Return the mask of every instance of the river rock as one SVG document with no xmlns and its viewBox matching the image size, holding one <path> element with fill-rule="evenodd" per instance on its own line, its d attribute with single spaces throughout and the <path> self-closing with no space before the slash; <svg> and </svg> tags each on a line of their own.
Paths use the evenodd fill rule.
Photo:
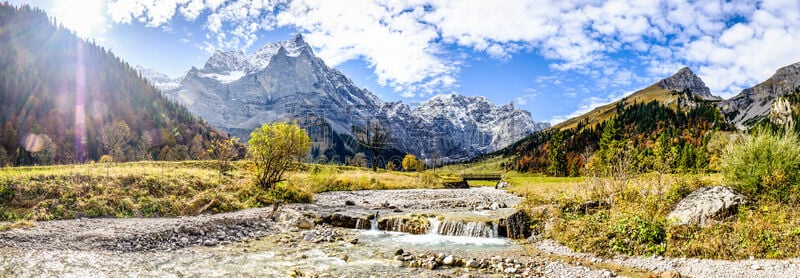
<svg viewBox="0 0 800 278">
<path fill-rule="evenodd" d="M 449 266 L 453 265 L 455 262 L 455 258 L 451 255 L 447 255 L 442 261 L 443 264 Z"/>
<path fill-rule="evenodd" d="M 474 259 L 469 259 L 471 260 L 467 261 L 466 266 L 470 268 L 478 268 L 480 267 L 480 263 Z"/>
<path fill-rule="evenodd" d="M 217 245 L 217 241 L 213 239 L 208 239 L 203 242 L 203 245 L 208 246 L 213 246 Z"/>
<path fill-rule="evenodd" d="M 509 187 L 510 185 L 511 184 L 506 181 L 501 180 L 496 184 L 495 189 L 504 189 Z"/>
<path fill-rule="evenodd" d="M 722 186 L 715 186 L 711 187 L 702 187 L 691 193 L 679 202 L 674 210 L 668 214 L 667 218 L 672 225 L 697 225 L 704 227 L 710 224 L 712 219 L 721 219 L 731 215 L 735 215 L 739 206 L 745 202 L 745 197 L 730 188 Z"/>
</svg>

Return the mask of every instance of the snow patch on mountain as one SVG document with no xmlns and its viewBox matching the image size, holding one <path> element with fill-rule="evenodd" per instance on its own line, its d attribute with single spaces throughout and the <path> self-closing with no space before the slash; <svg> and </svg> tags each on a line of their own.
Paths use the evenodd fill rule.
<svg viewBox="0 0 800 278">
<path fill-rule="evenodd" d="M 216 80 L 223 84 L 225 84 L 233 82 L 240 79 L 246 75 L 247 74 L 243 71 L 231 71 L 224 74 L 212 73 L 200 73 L 199 76 L 207 78 L 211 78 Z"/>
<path fill-rule="evenodd" d="M 152 69 L 147 68 L 137 65 L 135 69 L 143 78 L 149 82 L 154 86 L 162 90 L 172 90 L 178 88 L 180 85 L 180 79 L 173 79 L 165 74 L 156 71 Z"/>
<path fill-rule="evenodd" d="M 277 54 L 280 48 L 284 48 L 288 57 L 298 57 L 303 50 L 310 50 L 310 46 L 304 41 L 301 35 L 296 35 L 293 39 L 289 40 L 270 43 L 253 53 L 249 58 L 252 70 L 262 70 L 268 65 L 272 57 Z"/>
<path fill-rule="evenodd" d="M 331 137 L 337 135 L 352 138 L 352 128 L 377 118 L 392 131 L 392 147 L 400 151 L 412 153 L 425 158 L 436 153 L 445 160 L 462 160 L 503 148 L 533 132 L 548 127 L 550 124 L 534 122 L 529 112 L 516 109 L 511 105 L 497 106 L 484 97 L 468 97 L 455 94 L 443 94 L 435 96 L 413 109 L 403 102 L 386 103 L 367 90 L 356 86 L 350 79 L 337 70 L 329 67 L 319 58 L 314 55 L 311 47 L 299 35 L 290 40 L 268 44 L 249 56 L 240 51 L 216 52 L 201 69 L 193 68 L 180 80 L 180 86 L 164 91 L 166 95 L 185 105 L 191 112 L 217 127 L 238 137 L 246 139 L 252 129 L 266 122 L 295 120 L 308 130 L 316 147 L 322 149 L 329 148 L 338 141 Z M 358 145 L 350 142 L 343 148 L 351 148 Z"/>
</svg>

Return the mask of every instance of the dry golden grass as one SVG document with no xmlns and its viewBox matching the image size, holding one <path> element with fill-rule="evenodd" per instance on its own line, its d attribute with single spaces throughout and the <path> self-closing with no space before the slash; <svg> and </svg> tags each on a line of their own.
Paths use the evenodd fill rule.
<svg viewBox="0 0 800 278">
<path fill-rule="evenodd" d="M 288 202 L 312 202 L 313 193 L 337 190 L 428 188 L 442 188 L 445 182 L 456 180 L 457 177 L 428 173 L 384 171 L 373 172 L 365 168 L 319 165 L 303 165 L 287 174 L 284 181 L 277 184 L 273 191 L 268 191 L 254 185 L 250 180 L 246 162 L 237 162 L 231 171 L 221 175 L 216 169 L 214 161 L 186 161 L 182 162 L 144 162 L 28 167 L 0 168 L 0 221 L 25 219 L 36 220 L 68 219 L 78 217 L 141 217 L 195 215 L 209 212 L 216 213 L 268 205 L 277 200 L 284 200 Z"/>
<path fill-rule="evenodd" d="M 336 191 L 347 190 L 371 190 L 394 189 L 429 188 L 443 188 L 444 182 L 458 180 L 456 176 L 434 174 L 430 172 L 406 172 L 379 170 L 375 172 L 365 168 L 324 165 L 312 165 L 307 165 L 302 170 L 289 173 L 287 182 L 293 186 L 314 192 Z"/>
<path fill-rule="evenodd" d="M 27 228 L 35 226 L 35 223 L 31 221 L 25 220 L 19 220 L 17 221 L 11 222 L 7 224 L 0 224 L 0 232 L 9 230 L 14 229 L 23 228 Z"/>
<path fill-rule="evenodd" d="M 506 190 L 521 196 L 529 196 L 534 197 L 540 200 L 551 200 L 565 196 L 573 196 L 576 194 L 583 194 L 581 189 L 585 186 L 584 182 L 586 178 L 582 177 L 552 177 L 530 174 L 522 174 L 514 172 L 505 175 L 504 179 L 512 185 Z"/>
</svg>

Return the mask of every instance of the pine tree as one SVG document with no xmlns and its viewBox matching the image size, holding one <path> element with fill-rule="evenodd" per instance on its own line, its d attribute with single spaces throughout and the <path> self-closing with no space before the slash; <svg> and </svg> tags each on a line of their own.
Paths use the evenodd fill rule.
<svg viewBox="0 0 800 278">
<path fill-rule="evenodd" d="M 567 172 L 567 163 L 566 152 L 563 133 L 557 129 L 553 133 L 550 141 L 551 143 L 548 158 L 549 156 L 549 163 L 548 172 L 553 176 L 559 177 L 566 176 Z"/>
</svg>

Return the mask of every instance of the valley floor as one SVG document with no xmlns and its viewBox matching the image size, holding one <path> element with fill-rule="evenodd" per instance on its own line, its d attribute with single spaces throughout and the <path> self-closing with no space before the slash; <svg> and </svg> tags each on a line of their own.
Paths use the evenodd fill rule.
<svg viewBox="0 0 800 278">
<path fill-rule="evenodd" d="M 535 236 L 525 240 L 491 240 L 479 238 L 452 238 L 332 227 L 326 224 L 315 225 L 301 221 L 305 217 L 352 211 L 356 214 L 378 210 L 383 213 L 423 209 L 427 211 L 484 210 L 492 203 L 502 202 L 512 206 L 517 204 L 520 198 L 492 188 L 442 189 L 383 191 L 329 192 L 317 194 L 315 204 L 294 204 L 283 206 L 274 221 L 270 218 L 271 208 L 248 209 L 236 212 L 173 218 L 84 219 L 35 222 L 33 227 L 10 230 L 0 233 L 0 276 L 47 276 L 51 275 L 102 276 L 216 276 L 223 275 L 252 276 L 399 277 L 430 277 L 493 276 L 501 275 L 495 267 L 473 268 L 441 265 L 432 270 L 422 267 L 413 267 L 396 254 L 408 257 L 444 256 L 451 255 L 463 262 L 471 260 L 495 264 L 500 260 L 517 273 L 533 276 L 560 277 L 646 276 L 672 270 L 691 277 L 797 277 L 800 273 L 800 261 L 796 259 L 780 260 L 745 260 L 735 261 L 619 256 L 603 259 L 587 254 L 576 253 L 550 240 L 536 240 Z M 345 205 L 349 199 L 355 205 Z"/>
</svg>

